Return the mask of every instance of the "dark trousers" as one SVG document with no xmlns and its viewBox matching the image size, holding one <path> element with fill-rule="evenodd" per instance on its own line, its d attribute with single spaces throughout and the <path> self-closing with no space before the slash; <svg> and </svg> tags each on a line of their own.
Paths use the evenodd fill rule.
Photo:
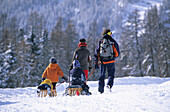
<svg viewBox="0 0 170 112">
<path fill-rule="evenodd" d="M 114 63 L 111 63 L 107 64 L 102 64 L 100 65 L 100 69 L 99 84 L 98 90 L 101 94 L 102 93 L 104 92 L 105 80 L 105 75 L 107 69 L 108 75 L 108 80 L 107 85 L 108 85 L 112 88 L 114 81 L 115 68 L 115 64 Z"/>
<path fill-rule="evenodd" d="M 57 82 L 52 82 L 53 88 L 54 91 L 56 88 L 56 86 Z"/>
</svg>

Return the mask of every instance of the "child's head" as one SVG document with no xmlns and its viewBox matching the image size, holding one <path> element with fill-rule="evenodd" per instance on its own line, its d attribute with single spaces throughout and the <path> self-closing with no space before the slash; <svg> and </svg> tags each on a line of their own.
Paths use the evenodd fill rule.
<svg viewBox="0 0 170 112">
<path fill-rule="evenodd" d="M 55 63 L 53 64 L 57 63 L 57 61 L 55 57 L 51 57 L 49 61 L 51 62 L 49 63 Z"/>
<path fill-rule="evenodd" d="M 81 67 L 80 66 L 80 64 L 78 60 L 74 60 L 73 63 L 73 68 Z"/>
</svg>

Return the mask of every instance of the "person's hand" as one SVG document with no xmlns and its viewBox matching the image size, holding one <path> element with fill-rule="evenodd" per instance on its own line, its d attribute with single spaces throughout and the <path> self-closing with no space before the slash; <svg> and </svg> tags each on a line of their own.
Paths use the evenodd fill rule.
<svg viewBox="0 0 170 112">
<path fill-rule="evenodd" d="M 89 67 L 89 73 L 92 69 L 92 66 Z"/>
<path fill-rule="evenodd" d="M 42 78 L 42 82 L 43 81 L 47 78 Z"/>
<path fill-rule="evenodd" d="M 99 65 L 97 64 L 95 64 L 95 69 L 99 69 Z"/>
<path fill-rule="evenodd" d="M 69 70 L 72 70 L 73 68 L 73 64 L 71 64 Z"/>
<path fill-rule="evenodd" d="M 61 78 L 66 82 L 67 82 L 67 78 L 64 76 Z"/>
</svg>

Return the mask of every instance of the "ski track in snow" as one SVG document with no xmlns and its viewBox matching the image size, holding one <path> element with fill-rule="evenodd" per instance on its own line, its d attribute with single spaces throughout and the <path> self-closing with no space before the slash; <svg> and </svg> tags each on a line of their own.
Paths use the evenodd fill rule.
<svg viewBox="0 0 170 112">
<path fill-rule="evenodd" d="M 57 112 L 169 112 L 170 108 L 170 78 L 166 78 L 144 77 L 140 78 L 132 77 L 128 77 L 124 78 L 116 78 L 115 83 L 113 87 L 111 92 L 105 88 L 104 94 L 100 94 L 97 89 L 98 89 L 98 81 L 89 81 L 87 83 L 90 87 L 90 92 L 92 92 L 92 96 L 62 96 L 65 90 L 69 83 L 65 83 L 57 87 L 58 97 L 49 97 L 49 96 L 41 98 L 42 97 L 38 98 L 36 92 L 36 87 L 19 88 L 11 89 L 10 88 L 4 89 L 0 89 L 0 112 Z"/>
</svg>

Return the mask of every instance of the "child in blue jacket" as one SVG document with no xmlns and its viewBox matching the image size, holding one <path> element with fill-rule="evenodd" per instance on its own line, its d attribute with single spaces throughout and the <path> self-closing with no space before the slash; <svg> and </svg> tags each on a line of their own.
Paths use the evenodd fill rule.
<svg viewBox="0 0 170 112">
<path fill-rule="evenodd" d="M 80 64 L 78 60 L 74 60 L 73 63 L 73 68 L 70 72 L 70 81 L 71 85 L 80 85 L 82 87 L 83 91 L 83 93 L 87 95 L 91 95 L 91 92 L 89 92 L 89 87 L 90 86 L 86 85 L 85 81 L 86 83 L 86 79 L 84 71 L 80 68 Z"/>
</svg>

